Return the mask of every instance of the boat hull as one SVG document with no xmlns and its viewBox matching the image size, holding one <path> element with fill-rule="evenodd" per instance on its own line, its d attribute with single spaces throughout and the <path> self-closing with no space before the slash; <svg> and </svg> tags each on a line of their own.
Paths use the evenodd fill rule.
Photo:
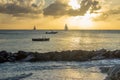
<svg viewBox="0 0 120 80">
<path fill-rule="evenodd" d="M 46 34 L 57 34 L 59 32 L 46 32 Z"/>
<path fill-rule="evenodd" d="M 36 39 L 32 39 L 32 41 L 49 41 L 51 39 L 47 38 L 40 38 Z"/>
</svg>

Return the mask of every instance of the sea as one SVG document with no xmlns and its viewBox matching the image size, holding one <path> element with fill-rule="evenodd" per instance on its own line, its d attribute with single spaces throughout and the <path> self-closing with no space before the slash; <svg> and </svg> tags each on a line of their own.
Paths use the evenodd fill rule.
<svg viewBox="0 0 120 80">
<path fill-rule="evenodd" d="M 56 31 L 59 33 L 55 34 L 44 34 L 49 31 L 37 30 L 1 30 L 0 33 L 0 50 L 5 50 L 9 52 L 16 52 L 22 50 L 22 51 L 26 51 L 31 52 L 29 51 L 36 52 L 40 52 L 42 53 L 47 52 L 58 51 L 75 50 L 95 50 L 104 49 L 102 48 L 109 50 L 113 50 L 120 49 L 120 30 L 82 30 L 60 31 Z M 32 41 L 32 38 L 50 38 L 50 41 L 38 42 Z"/>
<path fill-rule="evenodd" d="M 44 34 L 48 31 L 38 30 L 1 30 L 0 33 L 0 51 L 5 50 L 9 52 L 16 52 L 22 50 L 22 51 L 31 52 L 38 52 L 42 53 L 49 52 L 57 51 L 76 50 L 97 50 L 101 49 L 114 50 L 120 49 L 120 30 L 85 30 L 57 31 L 59 33 L 55 34 Z M 1 63 L 0 66 L 0 80 L 103 80 L 107 77 L 107 73 L 102 73 L 100 68 L 103 67 L 112 67 L 116 65 L 120 65 L 120 60 L 118 59 L 106 59 L 102 60 L 96 60 L 92 61 L 80 62 L 70 61 L 72 62 L 66 61 L 58 61 L 38 62 L 19 62 L 9 63 L 11 62 Z M 42 42 L 38 41 L 39 42 L 32 41 L 32 38 L 50 38 L 50 41 L 46 41 Z"/>
</svg>

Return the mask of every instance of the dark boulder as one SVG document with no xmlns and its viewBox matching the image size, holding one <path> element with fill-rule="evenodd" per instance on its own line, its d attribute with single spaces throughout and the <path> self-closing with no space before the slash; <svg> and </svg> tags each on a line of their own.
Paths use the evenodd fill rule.
<svg viewBox="0 0 120 80">
<path fill-rule="evenodd" d="M 0 54 L 0 63 L 7 62 L 7 59 L 9 55 L 9 53 L 5 51 L 1 51 Z"/>
<path fill-rule="evenodd" d="M 113 56 L 117 58 L 120 58 L 120 50 L 117 50 L 113 51 Z"/>
<path fill-rule="evenodd" d="M 108 71 L 109 71 L 111 67 L 109 66 L 103 66 L 105 67 L 101 67 L 99 68 L 102 73 L 108 73 Z"/>
<path fill-rule="evenodd" d="M 81 61 L 96 60 L 106 59 L 115 58 L 120 58 L 120 50 L 110 51 L 104 50 L 106 49 L 100 49 L 102 50 L 92 51 L 79 50 L 75 50 L 69 51 L 71 50 L 58 52 L 57 51 L 53 52 L 40 53 L 36 52 L 31 52 L 19 51 L 16 53 L 9 53 L 5 51 L 1 51 L 0 54 L 0 63 L 4 62 L 8 62 L 21 61 L 34 61 L 32 62 L 37 61 Z"/>
<path fill-rule="evenodd" d="M 8 57 L 9 53 L 5 51 L 1 51 L 0 54 L 0 56 L 5 57 L 5 58 Z"/>
<path fill-rule="evenodd" d="M 16 60 L 21 60 L 26 58 L 29 54 L 26 52 L 22 51 L 18 51 L 18 53 L 14 53 L 14 55 L 12 56 L 14 56 Z"/>
<path fill-rule="evenodd" d="M 118 66 L 115 66 L 108 71 L 108 75 L 106 79 L 104 80 L 120 80 L 120 65 L 116 65 Z"/>
<path fill-rule="evenodd" d="M 0 57 L 0 63 L 6 62 L 7 61 L 6 58 L 5 58 L 1 56 Z"/>
</svg>

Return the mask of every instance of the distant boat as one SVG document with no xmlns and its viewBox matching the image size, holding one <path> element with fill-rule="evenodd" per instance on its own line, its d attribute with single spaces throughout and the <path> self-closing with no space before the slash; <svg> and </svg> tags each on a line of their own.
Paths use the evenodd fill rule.
<svg viewBox="0 0 120 80">
<path fill-rule="evenodd" d="M 32 41 L 49 41 L 51 39 L 49 38 L 33 38 Z"/>
<path fill-rule="evenodd" d="M 36 30 L 36 26 L 34 26 L 33 30 Z"/>
<path fill-rule="evenodd" d="M 57 34 L 59 32 L 55 31 L 50 31 L 46 32 L 46 34 Z"/>
<path fill-rule="evenodd" d="M 68 29 L 68 27 L 66 23 L 65 25 L 65 29 L 63 30 L 67 31 Z"/>
</svg>

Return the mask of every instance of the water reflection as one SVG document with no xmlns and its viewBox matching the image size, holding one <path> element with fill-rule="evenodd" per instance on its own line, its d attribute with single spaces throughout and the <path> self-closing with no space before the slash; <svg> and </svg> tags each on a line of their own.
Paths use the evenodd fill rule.
<svg viewBox="0 0 120 80">
<path fill-rule="evenodd" d="M 46 36 L 45 31 L 14 31 L 10 32 L 4 31 L 4 33 L 0 34 L 0 46 L 1 44 L 0 49 L 2 50 L 6 50 L 12 52 L 21 50 L 28 51 L 36 51 L 41 52 L 58 51 L 79 49 L 88 50 L 94 50 L 103 48 L 111 50 L 115 49 L 119 49 L 120 47 L 120 33 L 115 33 L 108 31 L 100 31 L 102 32 L 96 31 L 58 31 L 58 34 L 52 35 L 47 35 Z M 38 38 L 42 36 L 45 36 L 50 38 L 50 41 L 48 42 L 32 42 L 31 38 Z"/>
<path fill-rule="evenodd" d="M 105 76 L 106 78 L 105 74 L 100 73 L 98 69 L 96 68 L 95 67 L 93 71 L 91 68 L 91 70 L 83 68 L 84 69 L 68 69 L 60 71 L 62 72 L 60 76 L 57 77 L 62 79 L 59 80 L 104 80 Z"/>
<path fill-rule="evenodd" d="M 120 64 L 120 60 L 99 60 L 101 61 L 79 62 L 42 62 L 30 63 L 24 62 L 26 63 L 18 63 L 20 62 L 14 63 L 6 63 L 0 64 L 1 68 L 0 69 L 0 79 L 3 80 L 3 78 L 13 77 L 17 75 L 20 75 L 25 73 L 26 74 L 32 73 L 33 75 L 24 79 L 21 80 L 104 80 L 107 75 L 104 72 L 104 74 L 100 72 L 100 67 L 111 66 Z"/>
</svg>

